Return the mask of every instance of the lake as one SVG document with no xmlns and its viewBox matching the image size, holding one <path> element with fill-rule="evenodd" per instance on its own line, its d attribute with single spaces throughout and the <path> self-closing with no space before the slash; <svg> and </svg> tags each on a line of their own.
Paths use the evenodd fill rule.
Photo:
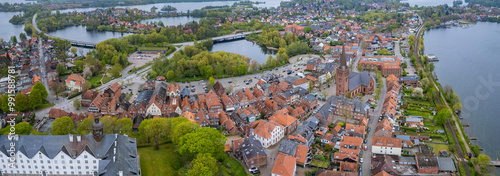
<svg viewBox="0 0 500 176">
<path fill-rule="evenodd" d="M 157 18 L 142 20 L 141 22 L 142 24 L 146 24 L 147 22 L 151 23 L 154 22 L 159 23 L 157 22 L 161 21 L 163 22 L 165 26 L 169 26 L 173 25 L 175 26 L 181 24 L 185 24 L 189 22 L 196 21 L 198 22 L 201 19 L 199 18 L 183 16 L 180 16 L 182 17 L 165 17 Z"/>
<path fill-rule="evenodd" d="M 242 40 L 238 40 L 229 42 L 218 43 L 213 45 L 212 52 L 219 51 L 223 51 L 235 53 L 251 58 L 251 59 L 256 61 L 261 64 L 266 62 L 269 55 L 275 56 L 277 52 L 273 50 L 269 50 L 254 43 L 243 39 Z"/>
<path fill-rule="evenodd" d="M 409 3 L 412 8 L 414 5 L 423 6 L 435 6 L 439 5 L 448 4 L 450 6 L 452 6 L 454 0 L 401 0 L 402 3 Z M 463 3 L 465 4 L 464 0 Z"/>
<path fill-rule="evenodd" d="M 440 61 L 435 63 L 435 71 L 438 77 L 439 81 L 442 85 L 450 85 L 456 93 L 460 96 L 463 109 L 461 116 L 464 122 L 470 123 L 470 127 L 463 127 L 469 137 L 477 137 L 477 141 L 471 141 L 475 144 L 479 144 L 484 149 L 484 153 L 490 156 L 493 161 L 500 157 L 500 142 L 496 135 L 500 134 L 500 118 L 498 118 L 500 111 L 498 107 L 500 104 L 500 73 L 498 69 L 500 65 L 500 46 L 497 41 L 500 41 L 500 24 L 496 23 L 491 23 L 481 22 L 464 29 L 459 27 L 433 29 L 425 31 L 424 38 L 425 53 L 435 54 Z M 500 168 L 496 168 L 496 175 L 500 175 Z"/>
<path fill-rule="evenodd" d="M 2 26 L 2 30 L 0 30 L 0 38 L 2 38 L 6 41 L 9 41 L 11 36 L 16 36 L 18 40 L 19 38 L 19 34 L 22 32 L 24 32 L 24 25 L 16 25 L 9 23 L 9 20 L 15 15 L 21 14 L 21 12 L 1 12 L 0 15 L 0 26 Z"/>
<path fill-rule="evenodd" d="M 213 1 L 209 2 L 194 2 L 172 3 L 165 3 L 147 4 L 143 5 L 125 6 L 118 6 L 116 7 L 133 9 L 136 8 L 142 10 L 150 11 L 153 6 L 157 7 L 159 11 L 163 6 L 167 6 L 169 5 L 175 7 L 177 10 L 177 12 L 183 12 L 192 11 L 196 9 L 200 9 L 207 6 L 223 6 L 227 5 L 229 6 L 233 5 L 233 4 L 238 1 Z M 266 0 L 264 4 L 259 4 L 254 6 L 259 7 L 266 8 L 272 7 L 276 7 L 280 5 L 281 0 Z M 60 10 L 60 12 L 71 12 L 75 11 L 79 12 L 90 11 L 94 10 L 98 8 L 108 8 L 106 7 L 94 7 L 90 8 L 80 8 Z"/>
</svg>

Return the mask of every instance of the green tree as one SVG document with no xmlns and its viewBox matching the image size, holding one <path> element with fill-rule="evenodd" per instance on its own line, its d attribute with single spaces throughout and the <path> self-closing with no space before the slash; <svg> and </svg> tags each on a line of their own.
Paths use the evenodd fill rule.
<svg viewBox="0 0 500 176">
<path fill-rule="evenodd" d="M 65 117 L 57 118 L 52 124 L 52 134 L 55 135 L 66 135 L 72 132 L 74 127 L 73 122 L 70 117 L 67 116 L 63 116 Z"/>
<path fill-rule="evenodd" d="M 125 134 L 130 135 L 132 131 L 132 129 L 133 123 L 131 119 L 127 118 L 120 118 L 122 119 L 118 119 L 116 123 L 116 130 L 118 134 Z"/>
<path fill-rule="evenodd" d="M 154 144 L 155 149 L 158 149 L 160 143 L 162 138 L 162 136 L 168 136 L 168 132 L 170 129 L 170 119 L 162 118 L 155 118 L 153 119 L 147 119 L 141 122 L 139 129 L 140 134 L 148 139 L 148 141 L 151 140 Z"/>
<path fill-rule="evenodd" d="M 167 80 L 173 80 L 175 77 L 174 71 L 173 70 L 169 70 L 171 71 L 168 71 L 166 76 L 167 78 Z"/>
<path fill-rule="evenodd" d="M 207 67 L 206 65 L 204 69 L 205 69 L 204 73 L 205 71 L 205 76 L 208 78 L 213 76 L 214 72 L 213 67 L 209 65 L 207 65 Z"/>
<path fill-rule="evenodd" d="M 3 94 L 1 97 L 1 109 L 2 111 L 7 113 L 11 111 L 10 110 L 8 103 L 9 103 L 9 96 L 7 94 Z"/>
<path fill-rule="evenodd" d="M 81 60 L 78 60 L 74 62 L 74 66 L 75 65 L 78 72 L 81 72 L 82 71 L 85 64 L 85 62 Z"/>
<path fill-rule="evenodd" d="M 362 72 L 363 71 L 363 67 L 362 64 L 358 64 L 357 69 L 358 72 Z"/>
<path fill-rule="evenodd" d="M 11 35 L 10 42 L 15 43 L 17 43 L 18 42 L 16 36 L 12 36 Z"/>
<path fill-rule="evenodd" d="M 453 110 L 456 111 L 461 111 L 462 107 L 461 103 L 459 102 L 453 105 Z"/>
<path fill-rule="evenodd" d="M 208 79 L 211 85 L 213 86 L 215 83 L 215 79 L 212 77 L 211 77 Z"/>
<path fill-rule="evenodd" d="M 447 119 L 451 117 L 451 115 L 448 108 L 444 108 L 440 110 L 436 115 L 435 117 L 434 115 L 434 120 L 440 125 L 444 125 L 442 124 L 446 123 Z"/>
<path fill-rule="evenodd" d="M 80 106 L 81 108 L 81 103 L 80 99 L 76 98 L 75 99 L 73 102 L 73 107 L 78 110 L 79 110 Z"/>
<path fill-rule="evenodd" d="M 213 156 L 218 159 L 222 159 L 225 155 L 223 151 L 224 149 L 224 145 L 226 141 L 226 137 L 220 133 L 220 132 L 213 128 L 197 128 L 195 132 L 184 135 L 181 139 L 178 146 L 178 150 L 180 154 L 186 156 L 193 157 L 197 154 L 202 153 L 209 153 Z"/>
<path fill-rule="evenodd" d="M 332 151 L 333 147 L 332 145 L 327 144 L 324 146 L 324 150 L 327 151 Z"/>
<path fill-rule="evenodd" d="M 80 122 L 78 123 L 77 128 L 77 133 L 81 135 L 85 135 L 91 133 L 92 131 L 92 125 L 94 122 L 94 118 L 85 118 Z"/>
<path fill-rule="evenodd" d="M 32 130 L 32 126 L 28 123 L 26 122 L 20 122 L 22 123 L 18 123 L 14 126 L 15 130 L 15 134 L 22 135 L 28 135 L 30 134 Z M 0 134 L 4 135 L 8 135 L 10 132 L 10 128 L 3 128 L 0 130 Z"/>
<path fill-rule="evenodd" d="M 41 96 L 40 90 L 36 89 L 32 90 L 29 95 L 28 97 L 28 101 L 29 105 L 32 109 L 35 109 L 37 106 L 41 104 L 43 99 L 42 98 L 42 94 Z"/>
<path fill-rule="evenodd" d="M 314 88 L 314 84 L 311 79 L 310 81 L 309 79 L 308 86 L 309 84 L 308 89 L 310 93 Z"/>
<path fill-rule="evenodd" d="M 27 37 L 25 33 L 21 33 L 20 36 L 20 40 L 22 41 L 26 41 Z"/>
<path fill-rule="evenodd" d="M 312 30 L 313 29 L 309 26 L 305 28 L 304 32 L 306 33 L 310 33 Z"/>
<path fill-rule="evenodd" d="M 246 64 L 240 64 L 238 67 L 238 73 L 241 75 L 243 75 L 247 73 L 248 68 Z"/>
<path fill-rule="evenodd" d="M 45 99 L 47 98 L 48 94 L 46 87 L 42 84 L 44 83 L 38 82 L 33 86 L 32 90 L 36 90 L 35 89 L 40 91 L 42 98 Z"/>
<path fill-rule="evenodd" d="M 477 158 L 479 159 L 479 163 L 478 164 L 482 167 L 488 166 L 490 164 L 491 158 L 488 156 L 484 154 L 480 154 Z"/>
<path fill-rule="evenodd" d="M 116 117 L 105 116 L 99 119 L 103 124 L 104 126 L 104 133 L 107 134 L 112 134 L 116 132 L 115 127 L 116 129 L 116 125 L 117 119 Z"/>
<path fill-rule="evenodd" d="M 56 71 L 57 71 L 59 75 L 65 75 L 67 68 L 66 70 L 66 65 L 62 62 L 60 62 L 56 67 Z"/>
<path fill-rule="evenodd" d="M 174 125 L 176 126 L 172 128 L 172 138 L 175 144 L 179 143 L 181 138 L 185 135 L 193 132 L 197 129 L 195 128 L 199 128 L 199 125 L 193 122 L 189 121 L 184 121 L 184 122 Z"/>
<path fill-rule="evenodd" d="M 71 53 L 75 56 L 76 56 L 78 49 L 75 47 L 71 47 L 70 50 Z"/>
<path fill-rule="evenodd" d="M 192 162 L 192 169 L 187 172 L 187 175 L 194 176 L 212 176 L 218 173 L 219 167 L 217 164 L 217 160 L 208 153 L 201 153 L 196 156 L 196 157 Z"/>
<path fill-rule="evenodd" d="M 28 102 L 28 99 L 27 101 L 26 96 L 20 93 L 18 93 L 15 97 L 15 109 L 20 112 L 23 112 L 30 109 Z"/>
<path fill-rule="evenodd" d="M 156 71 L 152 70 L 154 71 L 151 71 L 149 75 L 149 79 L 155 79 L 157 76 L 158 75 Z"/>
</svg>

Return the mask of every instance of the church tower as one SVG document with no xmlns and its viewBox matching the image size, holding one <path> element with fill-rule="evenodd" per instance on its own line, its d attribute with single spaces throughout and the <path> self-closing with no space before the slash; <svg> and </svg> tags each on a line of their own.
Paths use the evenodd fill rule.
<svg viewBox="0 0 500 176">
<path fill-rule="evenodd" d="M 337 68 L 336 73 L 336 94 L 337 96 L 345 94 L 350 90 L 348 90 L 349 86 L 349 68 L 346 63 L 345 45 L 345 41 L 344 40 L 344 44 L 342 47 L 342 52 L 340 60 L 340 66 Z"/>
<path fill-rule="evenodd" d="M 95 122 L 92 124 L 93 134 L 94 139 L 98 142 L 100 142 L 104 136 L 103 129 L 104 126 L 102 122 L 100 122 L 98 117 L 95 117 Z"/>
</svg>

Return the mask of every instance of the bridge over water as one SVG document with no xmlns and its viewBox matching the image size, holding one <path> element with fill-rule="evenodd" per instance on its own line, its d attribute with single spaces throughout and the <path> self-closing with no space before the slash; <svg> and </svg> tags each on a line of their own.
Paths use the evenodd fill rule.
<svg viewBox="0 0 500 176">
<path fill-rule="evenodd" d="M 234 34 L 230 34 L 222 36 L 216 37 L 211 38 L 215 42 L 213 43 L 218 43 L 236 40 L 243 39 L 248 35 L 252 33 L 259 33 L 262 31 L 258 30 L 260 31 L 242 32 Z M 97 44 L 98 43 L 93 42 L 77 41 L 78 40 L 64 39 L 67 40 L 71 43 L 72 47 L 73 46 L 89 48 L 95 48 Z M 36 20 L 37 14 L 35 13 L 32 20 L 32 23 L 36 30 L 40 33 L 41 31 L 37 26 Z M 188 45 L 193 45 L 193 42 L 187 42 L 183 43 L 179 43 L 177 44 Z M 47 34 L 45 35 L 49 36 L 51 35 Z"/>
</svg>

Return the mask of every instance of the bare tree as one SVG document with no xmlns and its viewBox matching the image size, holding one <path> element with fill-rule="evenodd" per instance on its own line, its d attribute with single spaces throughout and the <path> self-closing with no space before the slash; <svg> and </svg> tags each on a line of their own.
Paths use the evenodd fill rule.
<svg viewBox="0 0 500 176">
<path fill-rule="evenodd" d="M 58 95 L 63 92 L 66 88 L 66 85 L 64 83 L 57 81 L 55 81 L 53 86 L 50 88 L 56 96 L 56 100 L 58 100 Z"/>
</svg>

